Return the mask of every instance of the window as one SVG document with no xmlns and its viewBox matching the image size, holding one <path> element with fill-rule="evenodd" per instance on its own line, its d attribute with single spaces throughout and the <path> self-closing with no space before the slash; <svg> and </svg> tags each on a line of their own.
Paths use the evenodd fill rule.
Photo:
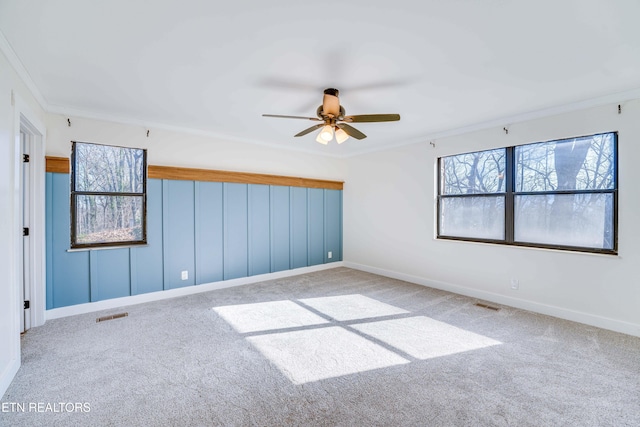
<svg viewBox="0 0 640 427">
<path fill-rule="evenodd" d="M 82 248 L 142 244 L 146 244 L 146 150 L 102 145 L 80 142 L 72 142 L 71 169 L 71 248 Z"/>
<path fill-rule="evenodd" d="M 617 247 L 617 132 L 448 156 L 439 159 L 438 212 L 438 238 L 443 238 L 616 254 Z"/>
</svg>

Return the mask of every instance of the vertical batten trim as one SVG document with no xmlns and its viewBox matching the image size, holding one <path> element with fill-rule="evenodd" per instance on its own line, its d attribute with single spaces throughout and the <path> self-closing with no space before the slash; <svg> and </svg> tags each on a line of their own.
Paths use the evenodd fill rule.
<svg viewBox="0 0 640 427">
<path fill-rule="evenodd" d="M 162 264 L 163 276 L 163 280 L 162 289 L 167 291 L 167 280 L 168 276 L 167 267 L 167 263 L 166 261 L 168 258 L 167 238 L 169 230 L 169 226 L 168 203 L 169 201 L 167 180 L 163 178 L 162 183 L 162 235 L 163 247 L 162 251 L 163 257 Z"/>
<path fill-rule="evenodd" d="M 227 229 L 228 225 L 227 215 L 228 205 L 228 183 L 223 183 L 222 193 L 222 197 L 223 201 L 222 203 L 223 239 L 223 280 L 227 280 L 227 273 L 226 271 L 228 266 L 227 264 L 228 242 L 228 233 Z"/>
<path fill-rule="evenodd" d="M 200 189 L 200 181 L 194 181 L 194 234 L 195 232 L 194 241 L 194 275 L 195 285 L 201 284 L 201 280 L 198 266 L 202 263 L 201 244 L 201 239 L 200 234 L 201 234 Z"/>
<path fill-rule="evenodd" d="M 98 260 L 98 251 L 89 250 L 89 280 L 90 284 L 89 289 L 89 302 L 95 302 L 99 292 L 98 285 L 98 275 L 99 271 Z"/>
<path fill-rule="evenodd" d="M 307 240 L 306 245 L 307 243 L 307 266 L 312 265 L 311 260 L 311 252 L 312 254 L 311 247 L 311 197 L 307 189 L 306 208 L 307 206 L 306 213 L 307 219 L 306 224 Z"/>
<path fill-rule="evenodd" d="M 273 211 L 274 207 L 273 200 L 273 185 L 269 185 L 269 211 L 270 215 L 269 222 L 269 240 L 270 252 L 270 271 L 272 274 L 275 270 L 275 257 L 272 255 L 274 251 L 274 240 L 273 217 L 274 219 Z"/>
<path fill-rule="evenodd" d="M 54 285 L 53 280 L 53 267 L 55 264 L 53 260 L 55 253 L 53 249 L 53 200 L 55 196 L 53 193 L 53 178 L 52 173 L 46 173 L 46 198 L 45 203 L 46 217 L 45 221 L 46 227 L 46 277 L 46 309 L 50 309 L 55 307 L 54 302 L 54 296 L 53 289 Z"/>
<path fill-rule="evenodd" d="M 138 292 L 137 256 L 137 248 L 129 248 L 129 265 L 130 295 L 136 295 Z"/>
<path fill-rule="evenodd" d="M 327 201 L 328 197 L 326 190 L 323 190 L 323 262 L 325 265 L 328 261 L 328 241 L 327 237 L 328 231 L 328 205 Z"/>
<path fill-rule="evenodd" d="M 343 192 L 344 191 L 340 190 L 339 195 L 339 200 L 340 204 L 339 205 L 339 252 L 340 250 L 339 259 L 336 261 L 342 261 L 343 259 L 343 203 Z"/>
<path fill-rule="evenodd" d="M 226 245 L 225 224 L 225 211 L 226 207 L 225 196 L 225 184 L 221 183 L 220 195 L 221 209 L 221 228 L 222 235 L 221 248 L 221 262 L 222 260 L 221 269 L 221 280 L 224 281 L 225 279 L 225 272 L 226 268 L 225 263 L 226 250 L 225 243 Z"/>
<path fill-rule="evenodd" d="M 268 218 L 268 222 L 269 232 L 268 230 L 269 238 L 269 272 L 272 272 L 271 265 L 272 256 L 271 241 L 271 196 L 270 187 L 269 185 L 269 190 L 268 197 L 269 195 L 267 213 L 269 217 Z"/>
<path fill-rule="evenodd" d="M 294 264 L 294 219 L 293 221 L 294 215 L 294 208 L 293 199 L 294 201 L 293 193 L 294 191 L 292 187 L 289 187 L 288 196 L 289 194 L 289 268 L 291 268 Z"/>
<path fill-rule="evenodd" d="M 161 246 L 161 251 L 162 255 L 161 266 L 162 281 L 161 285 L 163 290 L 165 289 L 165 285 L 166 281 L 164 263 L 165 265 L 165 249 L 166 245 L 165 242 L 164 223 L 165 213 L 164 198 L 165 200 L 164 189 L 165 185 L 163 180 L 159 180 L 161 188 L 160 191 L 160 205 L 161 207 L 160 216 L 162 235 L 159 242 Z"/>
<path fill-rule="evenodd" d="M 199 222 L 200 218 L 200 182 L 194 180 L 192 189 L 193 195 L 193 286 L 197 286 L 200 281 L 198 269 L 198 255 L 200 243 L 200 226 Z"/>
<path fill-rule="evenodd" d="M 246 258 L 245 277 L 249 276 L 250 266 L 249 268 L 250 263 L 250 259 L 249 255 L 250 251 L 250 239 L 249 226 L 250 222 L 249 207 L 250 198 L 249 197 L 250 188 L 251 184 L 244 184 L 246 189 L 245 192 L 245 198 L 246 214 L 245 216 L 246 220 L 245 229 L 247 230 L 246 239 L 247 250 L 246 253 Z"/>
<path fill-rule="evenodd" d="M 252 204 L 253 184 L 247 184 L 246 198 L 247 236 L 247 275 L 252 277 L 253 273 L 253 249 L 252 240 L 253 226 L 252 221 L 250 215 L 252 208 L 253 202 Z"/>
</svg>

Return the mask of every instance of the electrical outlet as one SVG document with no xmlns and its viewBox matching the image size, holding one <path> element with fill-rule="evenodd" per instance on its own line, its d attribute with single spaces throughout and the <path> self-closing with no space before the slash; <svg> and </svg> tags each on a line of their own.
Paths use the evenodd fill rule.
<svg viewBox="0 0 640 427">
<path fill-rule="evenodd" d="M 328 259 L 331 259 L 332 257 L 332 251 L 329 251 L 328 254 Z"/>
<path fill-rule="evenodd" d="M 188 280 L 188 270 L 187 272 L 186 270 L 181 272 L 181 279 L 184 280 Z"/>
<path fill-rule="evenodd" d="M 512 278 L 510 282 L 512 291 L 513 290 L 518 290 L 519 288 L 519 280 L 514 278 Z"/>
</svg>

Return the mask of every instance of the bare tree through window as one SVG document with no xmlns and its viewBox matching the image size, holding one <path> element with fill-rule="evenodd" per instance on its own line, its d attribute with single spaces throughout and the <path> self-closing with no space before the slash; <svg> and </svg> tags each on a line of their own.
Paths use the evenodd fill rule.
<svg viewBox="0 0 640 427">
<path fill-rule="evenodd" d="M 617 185 L 616 170 L 617 134 L 615 132 L 449 156 L 439 159 L 440 167 L 438 201 L 438 237 L 478 240 L 496 240 L 504 243 L 616 253 L 616 211 Z M 505 224 L 502 233 L 495 224 Z"/>
<path fill-rule="evenodd" d="M 443 199 L 440 208 L 440 231 L 444 234 L 452 236 L 467 236 L 488 239 L 504 239 L 504 225 L 505 157 L 505 148 L 486 151 L 469 153 L 442 158 L 440 163 L 441 171 L 441 194 L 452 196 Z"/>
<path fill-rule="evenodd" d="M 72 221 L 71 240 L 71 247 L 82 247 L 146 243 L 146 150 L 78 142 L 73 142 L 72 151 L 71 214 Z"/>
<path fill-rule="evenodd" d="M 610 133 L 515 147 L 516 159 L 515 226 L 515 239 L 524 242 L 541 242 L 552 244 L 614 249 L 613 194 L 615 188 L 614 163 L 615 145 L 615 134 Z"/>
</svg>

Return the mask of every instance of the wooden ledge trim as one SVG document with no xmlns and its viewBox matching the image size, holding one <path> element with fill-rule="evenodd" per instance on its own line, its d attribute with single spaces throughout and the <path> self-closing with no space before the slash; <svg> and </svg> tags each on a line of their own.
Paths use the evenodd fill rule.
<svg viewBox="0 0 640 427">
<path fill-rule="evenodd" d="M 46 172 L 61 173 L 69 173 L 70 170 L 69 165 L 69 159 L 62 157 L 52 157 L 46 156 Z"/>
<path fill-rule="evenodd" d="M 286 176 L 226 171 L 176 167 L 148 165 L 148 179 L 157 179 L 186 180 L 212 182 L 223 182 L 253 184 L 288 186 L 310 188 L 316 188 L 342 190 L 344 182 L 340 181 L 335 181 Z M 46 171 L 57 173 L 69 173 L 69 159 L 60 157 L 46 157 Z"/>
<path fill-rule="evenodd" d="M 148 178 L 201 181 L 255 184 L 274 185 L 313 188 L 338 189 L 343 189 L 343 182 L 284 176 L 238 172 L 203 169 L 186 168 L 148 165 Z"/>
</svg>

